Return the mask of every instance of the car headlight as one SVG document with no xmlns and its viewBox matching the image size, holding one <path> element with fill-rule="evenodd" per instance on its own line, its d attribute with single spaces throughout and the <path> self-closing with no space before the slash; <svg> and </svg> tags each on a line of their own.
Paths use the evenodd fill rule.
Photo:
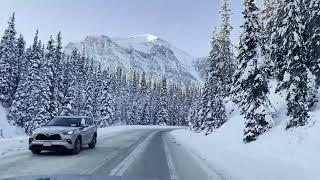
<svg viewBox="0 0 320 180">
<path fill-rule="evenodd" d="M 76 131 L 72 130 L 70 131 L 68 131 L 62 134 L 69 135 L 70 135 L 74 133 Z"/>
</svg>

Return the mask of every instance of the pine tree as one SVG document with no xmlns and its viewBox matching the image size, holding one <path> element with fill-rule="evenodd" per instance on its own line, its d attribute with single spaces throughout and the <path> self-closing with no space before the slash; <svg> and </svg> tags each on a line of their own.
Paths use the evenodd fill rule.
<svg viewBox="0 0 320 180">
<path fill-rule="evenodd" d="M 258 9 L 255 3 L 255 0 L 247 0 L 245 3 L 245 9 L 243 13 L 244 17 L 244 23 L 242 26 L 243 32 L 240 39 L 238 62 L 239 65 L 234 75 L 233 100 L 239 107 L 245 119 L 244 142 L 250 142 L 255 140 L 260 135 L 272 127 L 273 121 L 270 112 L 270 103 L 267 97 L 268 91 L 268 82 L 263 71 L 265 67 L 264 61 L 260 57 L 260 27 L 258 21 Z"/>
<path fill-rule="evenodd" d="M 35 35 L 34 42 L 32 48 L 30 60 L 30 65 L 31 65 L 29 69 L 28 74 L 26 81 L 27 85 L 26 85 L 29 90 L 29 97 L 30 97 L 28 105 L 29 105 L 27 110 L 28 114 L 26 118 L 27 118 L 25 125 L 26 133 L 31 134 L 34 129 L 39 127 L 47 123 L 50 118 L 49 108 L 50 104 L 50 83 L 46 74 L 47 68 L 46 70 L 45 59 L 42 44 L 38 39 L 38 30 Z"/>
<path fill-rule="evenodd" d="M 77 49 L 75 49 L 72 51 L 71 60 L 73 63 L 75 79 L 75 89 L 76 93 L 74 94 L 75 102 L 75 106 L 76 114 L 81 115 L 83 112 L 86 93 L 85 90 L 85 85 L 86 79 L 85 72 L 85 59 L 84 55 L 81 56 Z M 89 94 L 93 92 L 88 92 Z"/>
<path fill-rule="evenodd" d="M 93 118 L 95 119 L 99 119 L 99 112 L 100 108 L 99 99 L 102 93 L 103 80 L 102 79 L 103 77 L 101 68 L 101 64 L 99 63 L 97 67 L 95 69 L 94 83 L 93 98 L 93 105 L 92 103 L 93 109 Z"/>
<path fill-rule="evenodd" d="M 95 80 L 95 69 L 93 60 L 91 60 L 91 62 L 90 66 L 88 70 L 88 75 L 87 79 L 85 93 L 86 91 L 85 97 L 86 95 L 85 100 L 84 105 L 85 103 L 84 110 L 85 115 L 92 117 L 94 116 L 94 108 L 93 106 L 94 102 L 94 98 Z"/>
<path fill-rule="evenodd" d="M 269 78 L 277 77 L 278 75 L 278 79 L 281 79 L 281 73 L 280 73 L 275 69 L 275 65 L 273 59 L 278 59 L 280 54 L 281 54 L 281 51 L 279 51 L 279 46 L 281 46 L 281 44 L 279 44 L 279 36 L 278 38 L 279 33 L 278 29 L 276 27 L 278 12 L 278 0 L 265 0 L 264 4 L 264 8 L 262 12 L 260 25 L 262 29 L 261 30 L 261 52 L 262 58 L 266 61 L 266 65 L 265 72 Z"/>
<path fill-rule="evenodd" d="M 149 109 L 150 104 L 149 102 L 150 96 L 147 82 L 146 78 L 146 74 L 147 73 L 143 72 L 141 77 L 140 86 L 140 100 L 139 105 L 140 103 L 139 112 L 139 116 L 140 120 L 139 121 L 141 125 L 148 125 L 151 123 L 150 120 L 150 116 L 149 112 L 150 108 Z"/>
<path fill-rule="evenodd" d="M 217 61 L 217 67 L 219 72 L 224 75 L 225 78 L 223 80 L 221 86 L 222 84 L 223 97 L 228 96 L 228 95 L 230 91 L 230 85 L 232 82 L 232 76 L 234 72 L 235 69 L 234 64 L 234 57 L 232 49 L 232 45 L 230 35 L 233 28 L 232 27 L 230 23 L 230 21 L 231 11 L 229 7 L 229 0 L 223 0 L 223 2 L 220 13 L 222 20 L 222 24 L 217 33 L 216 39 L 217 39 L 216 45 L 217 51 L 216 58 L 215 56 L 215 61 Z M 209 61 L 211 61 L 210 57 L 209 56 Z"/>
<path fill-rule="evenodd" d="M 56 44 L 54 48 L 55 52 L 53 62 L 53 80 L 54 94 L 53 99 L 54 97 L 54 104 L 56 104 L 58 108 L 57 113 L 57 115 L 61 114 L 62 110 L 62 105 L 64 101 L 64 93 L 63 95 L 64 87 L 64 71 L 66 67 L 66 63 L 64 57 L 65 57 L 62 51 L 62 39 L 60 31 L 57 35 L 56 40 Z"/>
<path fill-rule="evenodd" d="M 195 94 L 188 114 L 187 125 L 191 128 L 189 129 L 195 130 L 199 129 L 200 125 L 199 120 L 199 113 L 201 109 L 200 102 L 200 92 L 199 94 Z"/>
<path fill-rule="evenodd" d="M 67 57 L 67 58 L 63 65 L 63 88 L 62 90 L 63 98 L 61 106 L 61 115 L 76 115 L 76 112 L 77 110 L 75 106 L 76 83 L 76 75 L 75 75 L 73 66 L 71 65 L 75 64 L 72 62 L 70 57 Z"/>
<path fill-rule="evenodd" d="M 5 107 L 10 107 L 11 103 L 12 103 L 14 94 L 18 84 L 18 64 L 17 59 L 18 61 L 17 54 L 16 41 L 15 18 L 15 14 L 13 14 L 8 23 L 8 27 L 6 28 L 3 36 L 0 43 L 0 103 Z"/>
<path fill-rule="evenodd" d="M 54 86 L 56 85 L 54 77 L 54 71 L 56 70 L 54 66 L 55 54 L 55 50 L 54 41 L 51 35 L 50 39 L 47 44 L 45 54 L 43 65 L 43 75 L 47 82 L 46 81 L 46 86 L 50 87 L 49 88 L 49 92 L 50 104 L 48 111 L 50 115 L 50 119 L 51 119 L 55 116 L 58 115 L 58 110 L 59 106 L 58 102 L 55 97 L 56 91 L 56 90 Z"/>
<path fill-rule="evenodd" d="M 320 53 L 319 51 L 320 45 L 320 1 L 318 0 L 311 0 L 309 1 L 305 0 L 306 11 L 305 15 L 306 23 L 305 31 L 306 36 L 305 40 L 306 42 L 305 49 L 307 52 L 307 60 L 309 60 L 309 65 L 310 69 L 315 76 L 316 76 L 316 82 L 318 87 L 320 84 Z"/>
<path fill-rule="evenodd" d="M 113 108 L 112 108 L 114 103 L 113 103 L 111 94 L 110 83 L 110 79 L 109 75 L 105 70 L 103 73 L 102 79 L 103 77 L 102 86 L 102 90 L 101 95 L 99 98 L 99 103 L 100 107 L 99 112 L 99 127 L 104 127 L 113 124 Z"/>
<path fill-rule="evenodd" d="M 203 89 L 203 93 L 201 99 L 201 107 L 199 113 L 199 119 L 196 123 L 194 128 L 201 130 L 206 130 L 206 135 L 212 132 L 214 128 L 219 128 L 226 120 L 226 115 L 225 108 L 223 103 L 224 87 L 225 82 L 224 80 L 226 75 L 224 70 L 222 64 L 224 64 L 221 60 L 219 55 L 220 53 L 219 41 L 219 37 L 217 37 L 216 33 L 213 33 L 212 41 L 211 44 L 212 46 L 208 60 L 209 68 L 208 73 L 205 84 Z"/>
<path fill-rule="evenodd" d="M 150 112 L 149 115 L 150 116 L 149 118 L 151 122 L 151 124 L 157 124 L 157 114 L 160 110 L 160 105 L 159 107 L 160 101 L 160 91 L 159 86 L 156 81 L 154 81 L 151 90 L 149 100 L 150 104 L 149 111 Z"/>
<path fill-rule="evenodd" d="M 17 63 L 18 69 L 18 80 L 17 84 L 19 84 L 20 79 L 24 76 L 26 75 L 26 67 L 27 65 L 25 64 L 26 62 L 24 58 L 25 58 L 25 48 L 26 42 L 25 42 L 22 34 L 20 34 L 18 39 L 17 40 L 17 46 L 16 44 L 17 51 L 17 55 L 18 65 Z"/>
<path fill-rule="evenodd" d="M 167 102 L 167 81 L 165 75 L 161 80 L 160 90 L 160 94 L 159 109 L 160 109 L 157 114 L 157 124 L 160 125 L 165 125 L 169 124 L 170 120 Z"/>
<path fill-rule="evenodd" d="M 312 70 L 310 67 L 310 63 L 307 55 L 306 44 L 304 37 L 306 33 L 305 24 L 306 11 L 305 6 L 302 0 L 297 1 L 295 0 L 291 0 L 287 2 L 282 2 L 281 15 L 281 25 L 284 29 L 281 34 L 283 59 L 285 68 L 283 69 L 284 75 L 283 81 L 279 82 L 277 90 L 289 90 L 288 94 L 286 98 L 288 107 L 287 115 L 291 118 L 287 125 L 287 128 L 306 125 L 309 118 L 308 111 L 315 101 L 315 78 L 312 74 Z"/>
<path fill-rule="evenodd" d="M 9 110 L 8 117 L 9 123 L 13 125 L 25 128 L 25 124 L 28 120 L 28 109 L 30 101 L 28 100 L 31 98 L 29 92 L 30 92 L 30 88 L 29 83 L 27 80 L 28 70 L 30 65 L 31 57 L 31 51 L 32 51 L 31 47 L 26 50 L 25 56 L 24 54 L 23 58 L 20 62 L 20 70 L 21 68 L 20 78 L 17 90 L 15 94 L 13 102 Z"/>
</svg>

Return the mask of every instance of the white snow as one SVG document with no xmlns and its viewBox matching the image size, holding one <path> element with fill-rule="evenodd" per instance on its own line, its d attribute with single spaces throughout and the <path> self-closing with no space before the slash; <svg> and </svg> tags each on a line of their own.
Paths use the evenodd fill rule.
<svg viewBox="0 0 320 180">
<path fill-rule="evenodd" d="M 288 117 L 286 117 L 286 111 L 285 94 L 281 96 L 272 92 L 269 96 L 275 110 L 274 122 L 275 120 L 275 127 L 268 132 L 260 136 L 255 142 L 244 144 L 242 140 L 243 136 L 244 120 L 236 110 L 229 117 L 229 121 L 225 123 L 222 127 L 208 136 L 184 129 L 171 132 L 171 135 L 181 144 L 192 151 L 197 153 L 201 157 L 214 169 L 222 174 L 226 179 L 247 180 L 269 180 L 273 179 L 308 180 L 320 179 L 320 157 L 319 153 L 320 147 L 320 124 L 319 120 L 320 114 L 320 109 L 310 113 L 311 121 L 307 126 L 286 130 L 285 128 Z M 276 82 L 271 82 L 272 91 L 274 91 Z M 229 113 L 233 107 L 229 103 L 227 107 Z"/>
<path fill-rule="evenodd" d="M 20 136 L 25 134 L 23 129 L 18 127 L 11 126 L 8 122 L 7 117 L 7 110 L 0 105 L 0 139 L 3 138 L 8 138 L 13 137 Z M 2 130 L 2 135 L 1 133 Z"/>
</svg>

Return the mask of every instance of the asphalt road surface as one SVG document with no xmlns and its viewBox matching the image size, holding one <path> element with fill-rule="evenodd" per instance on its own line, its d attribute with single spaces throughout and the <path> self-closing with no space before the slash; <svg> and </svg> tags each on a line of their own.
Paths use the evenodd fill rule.
<svg viewBox="0 0 320 180">
<path fill-rule="evenodd" d="M 80 154 L 76 155 L 60 154 L 49 152 L 45 152 L 38 155 L 34 155 L 28 151 L 2 157 L 0 157 L 0 179 L 22 176 L 35 175 L 63 175 L 67 174 L 84 175 L 128 176 L 133 177 L 137 177 L 165 179 L 198 180 L 209 180 L 222 179 L 220 175 L 216 173 L 192 153 L 184 148 L 173 139 L 169 134 L 170 130 L 162 129 L 146 129 L 144 130 L 130 130 L 106 136 L 98 137 L 98 142 L 95 149 L 89 149 L 84 147 Z"/>
</svg>

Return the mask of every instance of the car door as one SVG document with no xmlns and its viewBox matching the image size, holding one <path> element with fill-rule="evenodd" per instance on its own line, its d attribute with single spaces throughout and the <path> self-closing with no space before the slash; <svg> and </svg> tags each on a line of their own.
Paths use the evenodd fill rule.
<svg viewBox="0 0 320 180">
<path fill-rule="evenodd" d="M 91 118 L 87 118 L 86 121 L 89 126 L 88 129 L 88 140 L 89 138 L 88 143 L 92 142 L 91 141 L 95 130 L 94 126 L 93 121 Z"/>
<path fill-rule="evenodd" d="M 88 144 L 90 136 L 89 138 L 89 127 L 85 118 L 82 118 L 81 121 L 81 125 L 82 127 L 81 132 L 82 140 L 82 144 Z"/>
</svg>

